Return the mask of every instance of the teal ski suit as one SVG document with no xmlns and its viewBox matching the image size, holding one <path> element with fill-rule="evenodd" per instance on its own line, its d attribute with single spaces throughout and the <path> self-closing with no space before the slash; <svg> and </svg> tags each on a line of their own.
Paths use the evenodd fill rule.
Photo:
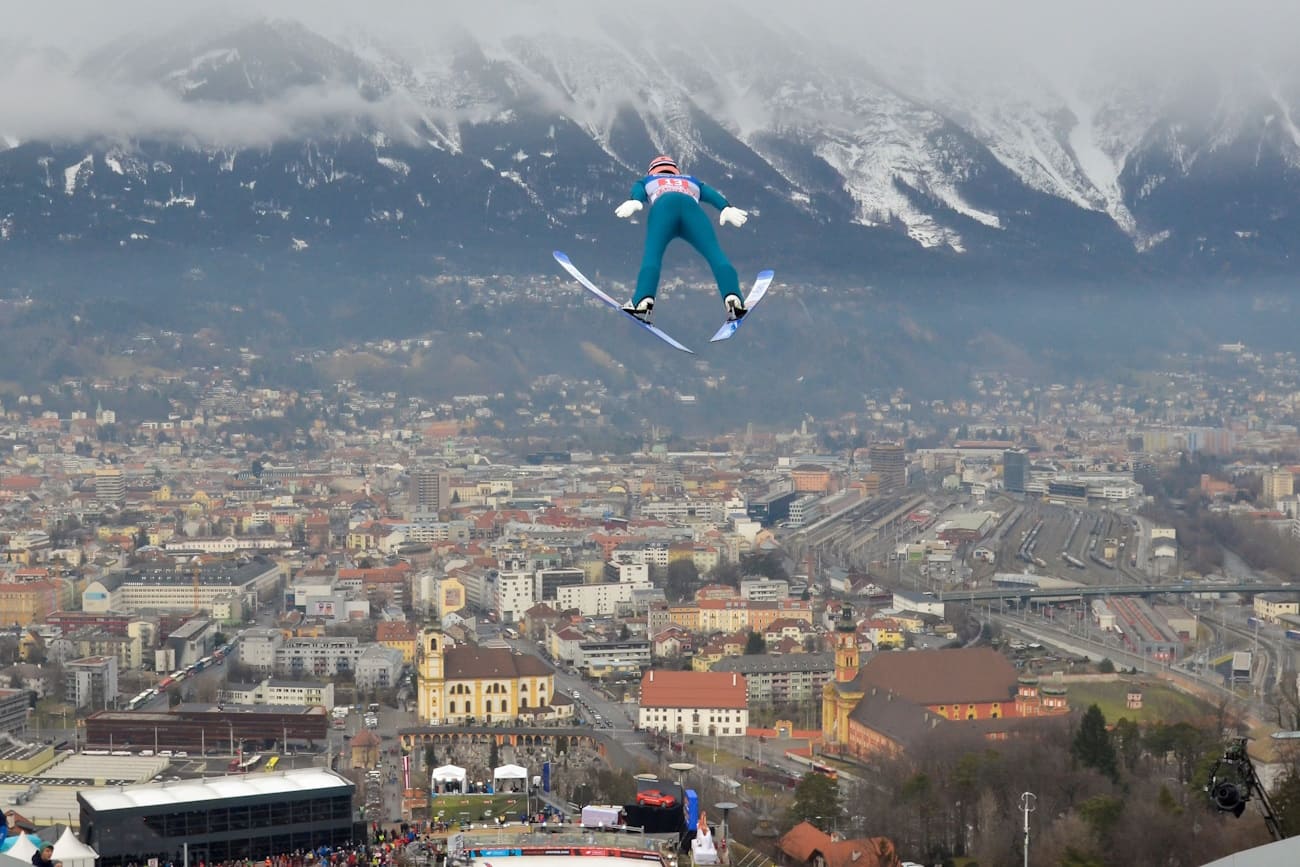
<svg viewBox="0 0 1300 867">
<path fill-rule="evenodd" d="M 649 204 L 645 247 L 632 303 L 639 303 L 642 299 L 655 297 L 660 279 L 663 253 L 674 238 L 683 238 L 702 255 L 709 264 L 722 298 L 734 294 L 744 298 L 740 291 L 737 272 L 722 250 L 709 217 L 701 206 L 701 202 L 711 205 L 720 211 L 728 206 L 727 200 L 720 192 L 690 176 L 658 174 L 644 177 L 633 185 L 630 199 Z"/>
</svg>

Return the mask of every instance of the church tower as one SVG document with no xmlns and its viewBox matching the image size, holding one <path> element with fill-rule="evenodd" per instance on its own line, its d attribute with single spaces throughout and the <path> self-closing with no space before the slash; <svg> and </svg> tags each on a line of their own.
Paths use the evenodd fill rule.
<svg viewBox="0 0 1300 867">
<path fill-rule="evenodd" d="M 443 651 L 446 637 L 437 629 L 427 628 L 421 633 L 418 661 L 418 697 L 419 717 L 422 722 L 436 724 L 443 721 L 444 695 L 445 681 Z"/>
<path fill-rule="evenodd" d="M 841 750 L 848 745 L 848 718 L 863 696 L 862 689 L 856 683 L 860 669 L 860 656 L 858 648 L 857 627 L 852 606 L 847 602 L 842 605 L 840 616 L 836 623 L 834 635 L 835 661 L 834 678 L 823 686 L 822 701 L 822 723 L 823 743 L 830 750 Z"/>
<path fill-rule="evenodd" d="M 834 678 L 837 683 L 846 683 L 855 679 L 859 671 L 860 661 L 857 636 L 857 626 L 852 605 L 846 602 L 842 606 L 840 618 L 836 624 L 834 637 L 835 645 L 835 671 Z"/>
</svg>

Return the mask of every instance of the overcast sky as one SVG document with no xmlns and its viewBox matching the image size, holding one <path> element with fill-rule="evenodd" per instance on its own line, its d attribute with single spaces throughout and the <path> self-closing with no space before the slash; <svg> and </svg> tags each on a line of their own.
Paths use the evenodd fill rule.
<svg viewBox="0 0 1300 867">
<path fill-rule="evenodd" d="M 200 136 L 228 127 L 253 130 L 250 140 L 285 135 L 315 114 L 363 111 L 346 93 L 314 93 L 258 116 L 244 112 L 233 127 L 220 111 L 181 106 L 168 93 L 105 89 L 100 83 L 59 79 L 47 62 L 27 60 L 14 69 L 13 58 L 21 56 L 3 41 L 16 40 L 29 47 L 56 48 L 75 59 L 117 37 L 174 27 L 201 15 L 245 14 L 296 19 L 329 37 L 367 32 L 411 44 L 434 39 L 454 19 L 480 35 L 557 30 L 597 34 L 596 14 L 639 15 L 642 8 L 654 10 L 644 23 L 646 39 L 658 28 L 685 27 L 725 41 L 729 22 L 723 0 L 661 0 L 647 7 L 595 0 L 272 0 L 4 0 L 4 22 L 0 37 L 0 136 L 74 134 L 79 130 L 165 132 L 172 125 Z M 1249 68 L 1262 61 L 1291 56 L 1295 34 L 1300 33 L 1300 2 L 1281 0 L 952 0 L 873 2 L 868 0 L 746 0 L 737 7 L 759 17 L 778 32 L 786 28 L 854 50 L 885 69 L 910 71 L 918 63 L 977 81 L 1009 71 L 1044 70 L 1051 81 L 1095 77 L 1100 69 L 1120 78 L 1130 74 L 1175 80 L 1213 69 Z"/>
<path fill-rule="evenodd" d="M 783 25 L 868 44 L 898 40 L 916 46 L 937 41 L 951 46 L 1017 48 L 1027 53 L 1140 47 L 1189 59 L 1207 52 L 1220 52 L 1244 60 L 1261 43 L 1280 46 L 1294 41 L 1300 19 L 1300 5 L 1290 0 L 948 0 L 874 2 L 870 0 L 745 0 L 739 7 Z M 323 30 L 353 29 L 359 25 L 381 32 L 408 34 L 441 27 L 450 18 L 471 22 L 477 28 L 530 29 L 548 25 L 582 28 L 600 8 L 640 9 L 600 0 L 324 0 L 55 0 L 48 2 L 5 0 L 4 30 L 45 43 L 76 50 L 142 27 L 181 20 L 203 10 L 294 17 Z M 658 11 L 645 22 L 648 31 L 661 24 L 692 24 L 693 10 L 719 8 L 722 0 L 660 0 L 648 8 Z"/>
</svg>

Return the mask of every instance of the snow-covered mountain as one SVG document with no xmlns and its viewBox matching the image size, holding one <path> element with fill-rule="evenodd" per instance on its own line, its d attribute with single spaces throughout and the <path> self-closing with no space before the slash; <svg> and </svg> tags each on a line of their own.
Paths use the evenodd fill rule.
<svg viewBox="0 0 1300 867">
<path fill-rule="evenodd" d="M 112 42 L 71 68 L 65 59 L 12 53 L 0 81 L 49 90 L 50 101 L 0 99 L 0 240 L 9 249 L 225 249 L 299 253 L 350 244 L 415 246 L 432 254 L 495 263 L 542 262 L 537 249 L 590 243 L 593 255 L 625 261 L 635 244 L 610 214 L 651 154 L 666 150 L 757 218 L 727 241 L 745 256 L 781 248 L 781 261 L 824 272 L 1033 275 L 1287 271 L 1300 248 L 1300 76 L 1256 70 L 1153 87 L 1101 74 L 1066 83 L 1022 69 L 947 74 L 827 45 L 756 18 L 727 17 L 725 41 L 706 10 L 698 26 L 649 40 L 640 21 L 611 12 L 582 30 L 521 26 L 487 39 L 455 26 L 398 40 L 354 31 L 325 36 L 291 20 L 208 22 L 179 31 Z"/>
</svg>

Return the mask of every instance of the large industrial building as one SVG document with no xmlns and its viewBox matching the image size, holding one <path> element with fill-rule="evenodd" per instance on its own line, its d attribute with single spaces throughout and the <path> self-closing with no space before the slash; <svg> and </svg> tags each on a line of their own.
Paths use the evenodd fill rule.
<svg viewBox="0 0 1300 867">
<path fill-rule="evenodd" d="M 198 704 L 183 704 L 167 713 L 144 711 L 99 711 L 85 720 L 85 738 L 88 745 L 107 747 L 133 745 L 165 749 L 199 750 L 209 747 L 231 745 L 231 753 L 239 742 L 245 742 L 249 745 L 279 743 L 286 740 L 295 743 L 324 743 L 328 734 L 328 715 L 324 707 L 254 705 L 229 706 Z"/>
<path fill-rule="evenodd" d="M 339 774 L 318 767 L 273 773 L 92 789 L 78 793 L 81 839 L 100 854 L 99 867 L 109 867 L 158 859 L 158 863 L 228 862 L 245 859 L 262 859 L 288 852 L 341 847 L 354 841 L 353 784 Z"/>
<path fill-rule="evenodd" d="M 747 517 L 765 526 L 772 526 L 788 519 L 790 507 L 800 495 L 796 491 L 790 490 L 772 492 L 752 500 L 746 506 Z"/>
<path fill-rule="evenodd" d="M 234 594 L 256 606 L 258 598 L 266 598 L 283 580 L 282 571 L 276 563 L 259 557 L 245 563 L 233 561 L 204 565 L 196 569 L 182 568 L 139 568 L 128 571 L 110 573 L 88 583 L 83 594 L 83 610 L 92 613 L 119 612 L 135 612 L 143 609 L 154 610 L 211 611 L 216 599 Z"/>
</svg>

